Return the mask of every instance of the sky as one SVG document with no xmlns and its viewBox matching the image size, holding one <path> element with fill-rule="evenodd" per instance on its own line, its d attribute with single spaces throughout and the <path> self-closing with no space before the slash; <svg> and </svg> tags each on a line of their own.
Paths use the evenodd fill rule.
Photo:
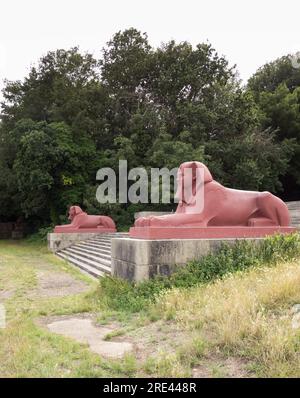
<svg viewBox="0 0 300 398">
<path fill-rule="evenodd" d="M 101 50 L 105 44 L 116 32 L 133 26 L 143 32 L 147 32 L 150 44 L 155 47 L 172 39 L 178 42 L 187 40 L 194 45 L 201 42 L 210 42 L 220 55 L 225 55 L 231 66 L 235 64 L 244 83 L 262 65 L 283 55 L 300 51 L 300 0 L 294 0 L 180 0 L 35 0 L 0 0 L 0 88 L 3 88 L 3 79 L 14 80 L 23 79 L 28 73 L 29 67 L 37 62 L 39 58 L 50 50 L 61 48 L 67 49 L 78 44 L 82 52 L 92 52 L 98 59 L 101 55 Z"/>
</svg>

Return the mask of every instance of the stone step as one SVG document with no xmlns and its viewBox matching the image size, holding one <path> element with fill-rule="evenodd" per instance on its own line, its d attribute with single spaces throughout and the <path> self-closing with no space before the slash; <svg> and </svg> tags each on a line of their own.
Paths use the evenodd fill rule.
<svg viewBox="0 0 300 398">
<path fill-rule="evenodd" d="M 104 276 L 106 274 L 94 267 L 92 267 L 85 263 L 80 261 L 80 260 L 74 258 L 70 260 L 69 256 L 61 252 L 57 252 L 56 254 L 61 258 L 69 262 L 78 267 L 85 272 L 98 279 L 99 278 Z"/>
<path fill-rule="evenodd" d="M 124 237 L 128 236 L 128 233 L 120 234 L 116 233 L 114 234 L 110 234 L 112 235 L 105 234 L 105 236 L 101 235 L 93 237 L 93 239 L 103 241 L 111 240 L 113 238 L 117 238 Z"/>
<path fill-rule="evenodd" d="M 111 246 L 111 243 L 110 242 L 108 243 L 94 241 L 88 240 L 89 241 L 84 241 L 84 242 L 93 247 L 98 248 L 100 247 L 105 248 L 109 250 L 110 250 Z"/>
<path fill-rule="evenodd" d="M 74 260 L 78 260 L 83 263 L 84 263 L 93 268 L 95 268 L 101 272 L 110 274 L 111 272 L 111 261 L 107 261 L 106 259 L 102 259 L 98 258 L 96 261 L 87 257 L 86 255 L 74 253 L 74 252 L 69 251 L 70 247 L 59 252 L 58 253 L 58 254 L 62 254 L 68 257 L 68 261 L 72 262 Z"/>
<path fill-rule="evenodd" d="M 111 232 L 107 233 L 101 235 L 103 236 L 118 236 L 127 235 L 130 233 L 128 232 L 118 232 L 112 233 L 114 232 Z"/>
<path fill-rule="evenodd" d="M 93 260 L 97 261 L 101 259 L 102 261 L 102 259 L 109 262 L 110 264 L 111 260 L 111 254 L 110 252 L 105 254 L 103 253 L 97 253 L 97 254 L 93 251 L 88 250 L 77 247 L 77 244 L 66 249 L 69 253 L 70 252 L 77 254 L 82 255 Z"/>
<path fill-rule="evenodd" d="M 290 202 L 286 202 L 286 204 L 289 210 L 291 223 L 291 226 L 298 228 L 300 227 L 300 201 L 292 201 Z"/>
<path fill-rule="evenodd" d="M 106 254 L 110 255 L 111 251 L 110 248 L 108 248 L 100 246 L 92 246 L 84 242 L 77 244 L 72 247 L 81 248 L 83 248 L 82 249 L 90 251 L 88 252 L 93 252 L 101 254 Z"/>
<path fill-rule="evenodd" d="M 128 233 L 110 233 L 108 234 L 103 234 L 74 244 L 58 252 L 57 255 L 82 269 L 92 275 L 98 278 L 111 273 L 111 239 L 118 237 L 127 237 Z"/>
<path fill-rule="evenodd" d="M 102 238 L 94 238 L 96 237 L 89 239 L 88 241 L 97 243 L 110 244 L 111 244 L 111 238 L 106 238 L 108 239 Z"/>
<path fill-rule="evenodd" d="M 289 201 L 291 202 L 286 202 L 287 207 L 290 208 L 300 208 L 300 201 Z"/>
<path fill-rule="evenodd" d="M 92 244 L 99 246 L 101 245 L 102 247 L 102 245 L 105 246 L 111 246 L 111 240 L 103 241 L 104 240 L 99 241 L 101 240 L 96 240 L 92 239 L 94 240 L 89 240 L 84 242 Z"/>
<path fill-rule="evenodd" d="M 112 237 L 111 236 L 107 236 L 99 235 L 100 236 L 96 236 L 92 237 L 92 239 L 104 241 L 110 241 Z"/>
</svg>

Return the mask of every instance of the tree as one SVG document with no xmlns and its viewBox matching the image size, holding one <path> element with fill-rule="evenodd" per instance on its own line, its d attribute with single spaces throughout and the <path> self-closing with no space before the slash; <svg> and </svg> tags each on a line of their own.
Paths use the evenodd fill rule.
<svg viewBox="0 0 300 398">
<path fill-rule="evenodd" d="M 199 145 L 196 149 L 191 142 L 189 132 L 185 131 L 181 133 L 177 140 L 173 139 L 171 135 L 166 133 L 162 131 L 158 138 L 155 141 L 152 149 L 152 153 L 150 157 L 150 163 L 152 167 L 156 167 L 161 168 L 166 167 L 170 170 L 177 167 L 182 163 L 186 161 L 195 160 L 199 161 L 206 162 L 207 159 L 204 154 L 204 146 Z"/>
<path fill-rule="evenodd" d="M 66 208 L 74 203 L 82 202 L 87 185 L 91 178 L 88 161 L 91 155 L 95 155 L 95 149 L 92 143 L 82 142 L 73 142 L 70 129 L 63 123 L 56 123 L 36 122 L 29 120 L 21 120 L 12 132 L 13 137 L 18 137 L 22 131 L 15 160 L 13 166 L 13 171 L 17 177 L 20 205 L 26 217 L 37 216 L 42 219 L 51 219 L 53 223 L 58 222 L 60 214 L 64 213 Z"/>
<path fill-rule="evenodd" d="M 279 190 L 293 149 L 295 160 L 297 148 L 299 92 L 288 85 L 275 91 L 266 91 L 259 96 L 253 87 L 262 85 L 254 83 L 252 90 L 245 90 L 235 76 L 235 69 L 206 42 L 193 47 L 189 42 L 178 43 L 171 41 L 156 48 L 150 47 L 146 34 L 131 28 L 115 34 L 104 49 L 102 59 L 97 60 L 90 54 L 82 54 L 77 47 L 66 50 L 51 51 L 41 58 L 23 81 L 6 82 L 0 127 L 0 216 L 13 220 L 22 214 L 35 224 L 55 222 L 66 212 L 68 206 L 76 203 L 90 210 L 109 214 L 126 224 L 135 210 L 146 207 L 143 205 L 99 205 L 95 202 L 96 172 L 101 167 L 111 167 L 117 171 L 119 159 L 128 159 L 128 167 L 176 167 L 183 161 L 192 159 L 207 162 L 215 178 L 226 185 L 238 188 Z M 268 86 L 268 77 L 263 76 L 264 86 Z M 157 211 L 161 208 L 159 204 L 153 206 Z M 296 81 L 296 75 L 288 81 Z"/>
<path fill-rule="evenodd" d="M 122 32 L 120 31 L 115 34 L 111 40 L 107 43 L 107 47 L 103 49 L 103 59 L 100 61 L 103 84 L 108 86 L 111 92 L 117 94 L 121 93 L 130 95 L 135 93 L 137 87 L 141 84 L 146 77 L 147 65 L 147 58 L 150 53 L 151 48 L 148 42 L 148 38 L 146 33 L 142 34 L 133 27 Z"/>
<path fill-rule="evenodd" d="M 59 121 L 64 121 L 71 125 L 74 119 L 79 113 L 85 109 L 87 96 L 86 90 L 94 85 L 98 80 L 98 73 L 96 67 L 97 63 L 90 54 L 81 55 L 77 47 L 67 51 L 63 50 L 52 51 L 40 59 L 38 66 L 31 68 L 28 77 L 25 78 L 23 82 L 19 81 L 13 82 L 6 81 L 6 85 L 3 91 L 4 101 L 2 104 L 2 117 L 4 122 L 16 119 L 28 118 L 37 121 L 44 120 L 48 122 Z"/>
<path fill-rule="evenodd" d="M 103 58 L 100 60 L 101 74 L 103 85 L 109 94 L 109 100 L 107 103 L 107 113 L 113 139 L 119 135 L 128 135 L 130 126 L 131 117 L 142 108 L 145 101 L 143 88 L 148 75 L 148 67 L 151 50 L 146 33 L 142 34 L 133 27 L 122 32 L 117 32 L 103 50 Z"/>
<path fill-rule="evenodd" d="M 282 192 L 282 184 L 279 179 L 285 174 L 288 167 L 288 163 L 292 154 L 292 141 L 286 140 L 279 144 L 274 141 L 274 134 L 267 130 L 264 131 L 249 131 L 236 137 L 233 137 L 222 145 L 220 141 L 214 140 L 207 145 L 206 149 L 210 157 L 209 162 L 210 168 L 217 180 L 229 187 L 233 187 L 238 189 L 255 190 L 268 190 L 272 192 Z"/>
<path fill-rule="evenodd" d="M 300 163 L 299 159 L 300 151 L 300 69 L 293 66 L 290 55 L 278 59 L 260 68 L 256 74 L 248 80 L 248 88 L 252 93 L 260 109 L 262 128 L 276 131 L 275 140 L 283 145 L 286 139 L 289 139 L 291 149 L 293 153 L 287 168 L 286 172 L 281 179 L 285 193 L 284 194 L 285 198 L 294 200 L 299 198 L 300 192 Z"/>
<path fill-rule="evenodd" d="M 296 61 L 297 55 L 290 54 L 277 59 L 274 61 L 266 64 L 259 68 L 257 72 L 249 79 L 248 84 L 248 88 L 255 94 L 255 98 L 258 99 L 260 93 L 265 92 L 274 92 L 280 84 L 284 83 L 288 88 L 292 92 L 296 88 L 300 86 L 300 68 L 294 68 L 292 61 L 293 57 Z"/>
</svg>

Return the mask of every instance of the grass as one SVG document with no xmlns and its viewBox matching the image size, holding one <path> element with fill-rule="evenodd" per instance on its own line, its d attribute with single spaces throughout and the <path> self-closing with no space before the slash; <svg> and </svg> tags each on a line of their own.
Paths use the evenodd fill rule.
<svg viewBox="0 0 300 398">
<path fill-rule="evenodd" d="M 251 268 L 267 267 L 271 267 L 282 261 L 287 261 L 300 256 L 300 238 L 299 234 L 292 234 L 287 236 L 279 235 L 273 236 L 263 240 L 256 244 L 250 241 L 239 241 L 233 246 L 223 245 L 217 253 L 206 256 L 200 260 L 192 262 L 181 268 L 169 277 L 158 276 L 150 280 L 137 285 L 118 278 L 107 277 L 101 279 L 98 294 L 102 297 L 109 308 L 119 311 L 132 312 L 138 312 L 145 309 L 156 300 L 156 296 L 163 291 L 175 288 L 187 288 L 211 282 L 217 279 L 221 279 L 233 273 L 244 271 Z M 171 310 L 168 315 L 172 318 Z"/>
<path fill-rule="evenodd" d="M 133 377 L 137 376 L 166 377 L 190 377 L 193 368 L 213 377 L 228 377 L 227 360 L 229 359 L 236 364 L 235 375 L 245 374 L 256 377 L 300 377 L 300 330 L 293 329 L 291 309 L 293 305 L 300 302 L 300 239 L 297 234 L 286 237 L 273 237 L 256 246 L 246 243 L 239 244 L 233 247 L 223 247 L 218 254 L 190 264 L 168 278 L 158 278 L 137 286 L 112 278 L 101 279 L 100 286 L 68 264 L 55 257 L 42 245 L 26 241 L 18 242 L 0 241 L 0 293 L 4 291 L 11 293 L 5 301 L 8 320 L 6 329 L 0 329 L 0 376 L 5 377 Z M 121 339 L 133 341 L 142 346 L 142 355 L 130 354 L 119 360 L 106 360 L 90 352 L 87 346 L 49 332 L 36 321 L 42 316 L 76 314 L 85 312 L 92 313 L 100 324 L 118 323 L 119 327 L 104 338 L 109 341 Z M 38 273 L 42 270 L 66 273 L 88 285 L 88 292 L 62 297 L 37 297 L 31 294 L 38 286 Z"/>
<path fill-rule="evenodd" d="M 104 339 L 105 341 L 109 341 L 113 339 L 115 337 L 124 335 L 126 332 L 125 330 L 121 329 L 114 331 L 109 333 L 105 335 Z"/>
<path fill-rule="evenodd" d="M 11 291 L 13 295 L 4 302 L 7 314 L 7 327 L 0 330 L 0 377 L 115 377 L 120 376 L 127 377 L 132 375 L 134 358 L 128 356 L 119 361 L 105 360 L 90 352 L 86 346 L 47 331 L 36 323 L 36 319 L 41 316 L 69 314 L 87 312 L 95 312 L 99 310 L 97 301 L 92 297 L 97 284 L 87 277 L 49 253 L 46 248 L 36 243 L 22 242 L 10 242 L 0 241 L 0 290 Z M 89 292 L 65 297 L 41 298 L 33 298 L 30 294 L 37 285 L 37 274 L 38 270 L 51 270 L 70 274 L 75 278 L 85 282 L 90 287 Z"/>
<path fill-rule="evenodd" d="M 252 366 L 256 371 L 257 375 L 268 377 L 300 377 L 300 358 L 299 354 L 300 340 L 300 330 L 294 330 L 291 326 L 291 308 L 293 304 L 300 302 L 300 260 L 290 263 L 282 263 L 271 269 L 254 269 L 247 272 L 233 275 L 209 285 L 184 291 L 176 289 L 161 295 L 156 306 L 160 308 L 161 315 L 164 316 L 171 308 L 175 319 L 185 328 L 199 330 L 201 335 L 206 337 L 211 346 L 227 354 L 242 357 L 252 362 Z"/>
</svg>

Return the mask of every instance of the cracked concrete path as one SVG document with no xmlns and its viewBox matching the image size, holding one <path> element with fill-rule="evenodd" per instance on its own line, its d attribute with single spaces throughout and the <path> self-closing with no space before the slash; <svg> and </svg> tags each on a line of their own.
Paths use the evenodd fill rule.
<svg viewBox="0 0 300 398">
<path fill-rule="evenodd" d="M 68 337 L 72 338 L 78 342 L 88 344 L 91 351 L 104 357 L 115 358 L 122 358 L 127 353 L 131 352 L 133 349 L 133 345 L 128 342 L 123 342 L 105 341 L 104 339 L 107 334 L 112 332 L 112 329 L 106 327 L 94 326 L 92 320 L 93 319 L 82 319 L 74 317 L 69 319 L 55 321 L 47 324 L 48 329 L 52 332 Z"/>
</svg>

